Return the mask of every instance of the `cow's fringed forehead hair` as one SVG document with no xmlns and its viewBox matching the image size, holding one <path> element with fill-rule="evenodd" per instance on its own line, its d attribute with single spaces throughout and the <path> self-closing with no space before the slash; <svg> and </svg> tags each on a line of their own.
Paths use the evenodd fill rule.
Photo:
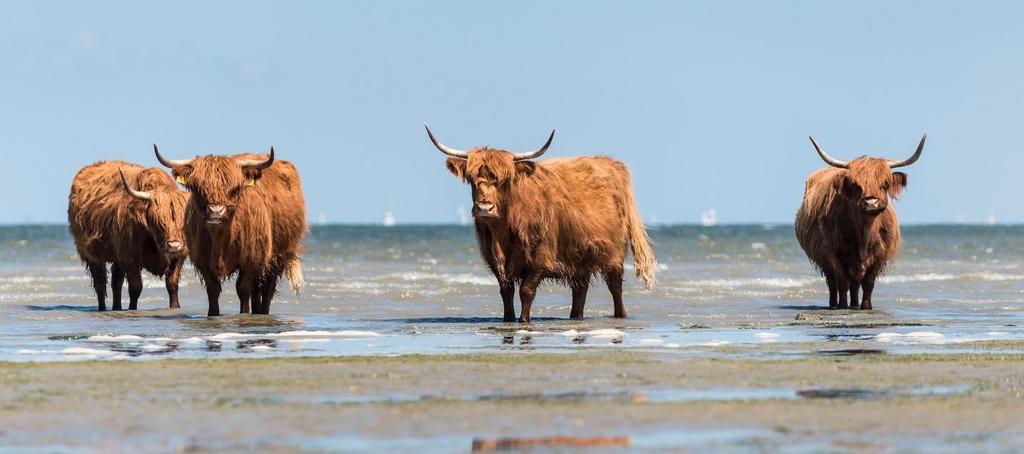
<svg viewBox="0 0 1024 454">
<path fill-rule="evenodd" d="M 890 196 L 897 198 L 903 185 L 896 184 L 892 184 L 893 173 L 887 160 L 863 156 L 849 162 L 849 166 L 847 170 L 847 177 L 852 180 L 863 188 L 879 188 L 888 186 Z M 891 183 L 887 185 L 884 183 Z"/>
<path fill-rule="evenodd" d="M 515 164 L 513 154 L 509 152 L 485 147 L 470 150 L 466 164 L 466 178 L 469 179 L 480 176 L 484 176 L 485 170 L 491 174 L 500 184 L 509 181 L 514 177 L 515 171 Z"/>
<path fill-rule="evenodd" d="M 198 157 L 186 166 L 178 167 L 174 169 L 175 176 L 182 176 L 185 180 L 185 184 L 191 188 L 200 188 L 205 196 L 225 196 L 230 191 L 245 183 L 246 177 L 243 169 L 233 157 L 211 155 Z M 227 202 L 227 200 L 217 200 L 216 202 Z"/>
</svg>

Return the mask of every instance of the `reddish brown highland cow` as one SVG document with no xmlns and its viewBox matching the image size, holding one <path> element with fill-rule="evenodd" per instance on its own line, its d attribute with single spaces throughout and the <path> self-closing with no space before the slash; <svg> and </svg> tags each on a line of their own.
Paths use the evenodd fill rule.
<svg viewBox="0 0 1024 454">
<path fill-rule="evenodd" d="M 518 283 L 521 306 L 520 322 L 529 322 L 532 303 L 538 286 L 543 279 L 554 279 L 572 287 L 571 319 L 583 319 L 586 296 L 592 275 L 599 274 L 604 278 L 613 297 L 615 318 L 626 317 L 622 299 L 624 262 L 628 246 L 632 248 L 636 274 L 650 289 L 654 283 L 655 260 L 647 232 L 637 212 L 629 174 L 625 164 L 606 157 L 584 157 L 534 162 L 530 160 L 541 156 L 551 144 L 554 132 L 540 149 L 524 154 L 483 147 L 462 152 L 439 143 L 427 127 L 429 138 L 439 150 L 448 156 L 447 167 L 457 177 L 471 185 L 476 233 L 482 257 L 498 281 L 504 308 L 504 322 L 515 321 L 514 294 Z"/>
<path fill-rule="evenodd" d="M 303 284 L 299 255 L 302 251 L 301 243 L 307 229 L 304 200 L 299 176 L 295 167 L 287 161 L 275 160 L 274 148 L 269 155 L 243 154 L 224 156 L 210 155 L 181 160 L 169 160 L 162 157 L 154 144 L 155 155 L 192 194 L 186 210 L 185 235 L 189 245 L 189 256 L 207 290 L 210 316 L 220 315 L 219 300 L 222 282 L 237 272 L 236 288 L 240 301 L 240 313 L 250 313 L 257 314 L 268 314 L 279 276 L 286 273 L 297 294 Z"/>
<path fill-rule="evenodd" d="M 891 205 L 907 184 L 907 174 L 900 172 L 891 172 L 894 168 L 911 165 L 921 156 L 926 139 L 925 135 L 914 154 L 908 159 L 896 161 L 866 157 L 861 157 L 847 162 L 832 158 L 811 138 L 812 143 L 822 159 L 832 167 L 815 171 L 808 178 L 802 205 L 797 213 L 795 225 L 796 235 L 803 250 L 825 278 L 829 291 L 829 308 L 872 309 L 872 294 L 877 277 L 900 251 L 900 229 L 895 210 Z M 858 293 L 863 288 L 863 300 L 859 301 Z"/>
<path fill-rule="evenodd" d="M 111 263 L 112 309 L 121 311 L 121 294 L 125 277 L 129 286 L 129 309 L 135 310 L 143 288 L 141 270 L 145 269 L 154 275 L 164 277 L 171 308 L 179 308 L 178 289 L 180 274 L 186 251 L 183 232 L 187 194 L 179 191 L 167 173 L 157 168 L 144 168 L 129 162 L 96 162 L 83 168 L 74 177 L 69 197 L 68 219 L 70 228 L 79 256 L 91 274 L 100 312 L 106 310 L 105 293 L 107 278 L 106 263 Z"/>
</svg>

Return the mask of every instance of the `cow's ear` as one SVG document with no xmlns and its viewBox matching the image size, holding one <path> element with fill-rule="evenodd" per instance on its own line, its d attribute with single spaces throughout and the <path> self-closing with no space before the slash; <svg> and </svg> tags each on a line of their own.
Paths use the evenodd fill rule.
<svg viewBox="0 0 1024 454">
<path fill-rule="evenodd" d="M 451 173 L 456 176 L 459 180 L 465 181 L 467 162 L 466 160 L 452 157 L 449 157 L 446 161 L 446 166 Z"/>
<path fill-rule="evenodd" d="M 177 183 L 183 186 L 187 186 L 191 175 L 192 171 L 191 167 L 187 166 L 176 166 L 171 170 L 172 176 Z"/>
<path fill-rule="evenodd" d="M 529 161 L 523 160 L 525 161 L 517 161 L 514 163 L 515 167 L 515 171 L 516 177 L 523 176 L 529 176 L 533 174 L 536 169 L 536 163 Z"/>
<path fill-rule="evenodd" d="M 892 197 L 897 198 L 901 194 L 902 190 L 906 187 L 908 180 L 907 174 L 900 172 L 893 172 L 892 177 L 890 188 L 890 193 Z"/>
<path fill-rule="evenodd" d="M 243 167 L 243 173 L 245 177 L 245 186 L 255 186 L 256 181 L 260 179 L 262 175 L 262 171 L 254 167 Z"/>
</svg>

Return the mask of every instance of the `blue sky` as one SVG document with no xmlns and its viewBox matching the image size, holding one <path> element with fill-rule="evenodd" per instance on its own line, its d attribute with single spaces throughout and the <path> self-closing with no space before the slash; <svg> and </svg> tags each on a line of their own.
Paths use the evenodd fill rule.
<svg viewBox="0 0 1024 454">
<path fill-rule="evenodd" d="M 811 134 L 840 159 L 870 154 L 894 158 L 910 155 L 924 131 L 930 138 L 921 161 L 907 169 L 910 185 L 896 206 L 904 222 L 983 222 L 992 214 L 1001 222 L 1024 222 L 1024 182 L 1017 176 L 1024 163 L 1024 2 L 897 2 L 739 1 L 699 2 L 476 2 L 67 2 L 0 2 L 0 137 L 4 167 L 0 222 L 64 222 L 69 181 L 80 166 L 102 159 L 123 159 L 153 166 L 152 141 L 171 157 L 275 149 L 300 168 L 312 221 L 322 216 L 329 222 L 378 222 L 387 208 L 402 222 L 455 222 L 458 205 L 469 206 L 469 190 L 446 171 L 441 155 L 429 144 L 421 125 L 427 121 L 445 143 L 462 149 L 482 144 L 517 150 L 538 147 L 552 128 L 559 130 L 548 156 L 609 154 L 630 165 L 642 214 L 661 222 L 697 222 L 702 211 L 715 207 L 722 222 L 790 222 L 799 203 L 806 174 L 822 165 L 806 137 Z"/>
</svg>

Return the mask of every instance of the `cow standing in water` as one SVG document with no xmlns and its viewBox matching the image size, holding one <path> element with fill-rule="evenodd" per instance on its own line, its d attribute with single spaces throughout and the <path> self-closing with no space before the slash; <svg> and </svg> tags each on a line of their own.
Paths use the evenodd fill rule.
<svg viewBox="0 0 1024 454">
<path fill-rule="evenodd" d="M 154 151 L 160 163 L 171 169 L 176 179 L 192 193 L 185 215 L 185 233 L 189 246 L 189 256 L 207 290 L 210 316 L 220 315 L 219 300 L 222 282 L 237 271 L 236 288 L 240 301 L 240 313 L 250 313 L 257 314 L 268 314 L 278 279 L 286 273 L 296 294 L 303 285 L 300 257 L 302 239 L 307 229 L 304 200 L 298 172 L 290 162 L 275 160 L 274 148 L 269 155 L 241 154 L 230 156 L 211 155 L 179 160 L 169 160 L 162 157 L 154 144 Z"/>
<path fill-rule="evenodd" d="M 840 161 L 828 155 L 812 137 L 811 141 L 821 158 L 832 167 L 815 171 L 807 179 L 803 202 L 796 215 L 795 230 L 800 245 L 825 278 L 829 289 L 829 308 L 851 308 L 872 309 L 871 297 L 877 277 L 900 251 L 900 230 L 896 213 L 890 202 L 898 197 L 907 184 L 907 174 L 890 170 L 911 165 L 921 156 L 926 138 L 925 134 L 913 156 L 904 160 L 894 161 L 864 156 L 850 161 Z M 858 292 L 863 289 L 863 300 L 859 301 Z"/>
<path fill-rule="evenodd" d="M 569 285 L 572 289 L 571 319 L 582 319 L 591 276 L 601 274 L 613 296 L 615 318 L 626 317 L 622 296 L 624 264 L 627 247 L 632 247 L 636 273 L 650 289 L 654 283 L 655 260 L 647 232 L 637 212 L 629 174 L 625 164 L 606 157 L 584 157 L 532 162 L 547 150 L 553 138 L 554 131 L 544 146 L 534 152 L 518 153 L 484 147 L 463 151 L 448 147 L 439 142 L 427 127 L 428 135 L 435 147 L 448 156 L 447 167 L 458 178 L 470 184 L 472 190 L 473 214 L 481 255 L 498 281 L 504 308 L 504 322 L 515 321 L 514 295 L 516 283 L 520 286 L 521 322 L 530 322 L 531 307 L 539 284 L 544 279 L 552 279 Z"/>
<path fill-rule="evenodd" d="M 144 269 L 156 276 L 164 277 L 171 309 L 179 307 L 178 288 L 181 270 L 186 252 L 183 231 L 187 194 L 178 190 L 173 180 L 160 168 L 144 168 L 134 164 L 116 161 L 106 162 L 101 161 L 82 168 L 74 177 L 69 196 L 68 218 L 70 231 L 78 253 L 91 275 L 98 302 L 98 311 L 106 310 L 107 263 L 111 263 L 112 310 L 122 310 L 121 297 L 124 282 L 127 277 L 129 292 L 129 310 L 136 310 L 143 287 L 141 272 Z"/>
</svg>

